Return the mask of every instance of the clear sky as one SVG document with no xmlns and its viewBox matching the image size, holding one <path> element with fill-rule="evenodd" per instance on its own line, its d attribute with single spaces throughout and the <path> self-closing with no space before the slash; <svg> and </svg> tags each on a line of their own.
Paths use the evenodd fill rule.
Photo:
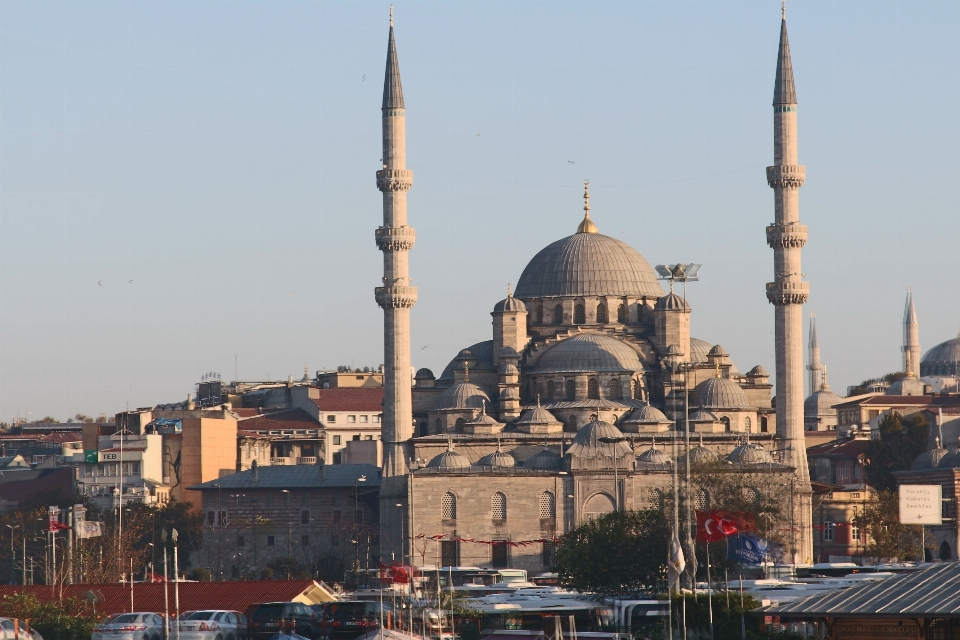
<svg viewBox="0 0 960 640">
<path fill-rule="evenodd" d="M 388 2 L 1 1 L 0 6 L 0 419 L 103 413 L 183 399 L 206 371 L 243 379 L 281 378 L 342 364 L 377 365 L 382 359 L 382 316 L 372 297 L 382 270 L 373 235 L 383 215 L 374 177 L 380 158 L 380 106 L 387 35 Z M 420 300 L 413 311 L 413 364 L 439 372 L 460 348 L 490 337 L 490 311 L 538 249 L 573 232 L 582 215 L 582 179 L 591 179 L 592 216 L 602 232 L 630 243 L 652 263 L 703 262 L 702 281 L 689 287 L 694 336 L 725 346 L 742 372 L 759 363 L 773 370 L 773 309 L 763 291 L 774 270 L 763 230 L 773 217 L 773 198 L 762 169 L 772 161 L 772 95 L 780 12 L 778 1 L 405 2 L 395 4 L 397 40 L 407 112 L 408 161 L 415 174 L 408 215 L 419 236 L 410 261 Z M 789 1 L 787 11 L 799 104 L 800 161 L 808 168 L 800 215 L 811 233 L 802 260 L 812 293 L 805 310 L 817 312 L 822 352 L 834 389 L 900 368 L 901 321 L 906 288 L 913 286 L 924 351 L 960 329 L 957 106 L 960 102 L 960 1 Z"/>
</svg>

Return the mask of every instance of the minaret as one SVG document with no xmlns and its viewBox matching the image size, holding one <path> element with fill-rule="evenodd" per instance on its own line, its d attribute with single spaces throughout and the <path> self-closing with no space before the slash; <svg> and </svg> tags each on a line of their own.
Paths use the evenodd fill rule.
<svg viewBox="0 0 960 640">
<path fill-rule="evenodd" d="M 774 117 L 774 165 L 766 168 L 767 180 L 775 195 L 775 222 L 766 228 L 768 245 L 774 250 L 774 281 L 766 285 L 767 298 L 775 307 L 776 375 L 776 424 L 784 463 L 796 469 L 796 477 L 793 522 L 793 560 L 797 562 L 812 562 L 811 509 L 811 493 L 804 438 L 803 385 L 802 308 L 809 295 L 809 284 L 802 281 L 801 264 L 801 249 L 807 241 L 807 228 L 799 223 L 799 190 L 805 179 L 805 167 L 798 164 L 797 134 L 797 103 L 785 15 L 782 19 L 773 103 Z"/>
<path fill-rule="evenodd" d="M 809 382 L 809 396 L 819 390 L 823 377 L 823 366 L 820 359 L 820 351 L 817 334 L 816 325 L 816 315 L 812 312 L 810 319 L 808 347 L 809 356 L 808 359 L 809 363 L 807 368 L 810 373 Z"/>
<path fill-rule="evenodd" d="M 903 370 L 909 378 L 918 379 L 920 372 L 920 361 L 921 349 L 919 341 L 919 328 L 911 290 L 907 294 L 904 314 L 903 327 Z"/>
<path fill-rule="evenodd" d="M 405 169 L 405 109 L 394 37 L 392 7 L 382 105 L 382 127 L 383 149 L 382 168 L 376 175 L 378 188 L 383 194 L 383 225 L 376 230 L 376 242 L 384 257 L 383 286 L 375 288 L 376 302 L 384 309 L 384 395 L 382 429 L 383 455 L 383 473 L 385 477 L 402 475 L 407 472 L 406 444 L 412 436 L 412 402 L 409 310 L 416 302 L 418 290 L 410 285 L 408 269 L 408 252 L 415 242 L 415 231 L 407 225 L 406 196 L 412 182 L 412 171 Z"/>
</svg>

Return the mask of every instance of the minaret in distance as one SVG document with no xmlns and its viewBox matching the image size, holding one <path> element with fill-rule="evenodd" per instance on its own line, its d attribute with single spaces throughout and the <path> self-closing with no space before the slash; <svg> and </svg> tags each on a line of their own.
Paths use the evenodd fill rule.
<svg viewBox="0 0 960 640">
<path fill-rule="evenodd" d="M 911 290 L 909 291 L 906 299 L 903 324 L 903 370 L 909 378 L 917 380 L 920 376 L 920 364 L 921 348 L 919 340 L 919 328 Z"/>
<path fill-rule="evenodd" d="M 773 104 L 774 116 L 774 165 L 766 168 L 767 180 L 775 195 L 775 222 L 766 229 L 768 245 L 774 250 L 774 281 L 766 285 L 767 298 L 775 307 L 776 375 L 776 426 L 783 454 L 783 463 L 797 469 L 793 515 L 792 561 L 802 563 L 812 562 L 812 499 L 805 447 L 803 415 L 804 381 L 802 307 L 809 297 L 809 284 L 802 281 L 801 264 L 801 250 L 807 239 L 807 228 L 799 223 L 799 190 L 805 179 L 805 167 L 798 164 L 797 133 L 797 101 L 786 25 L 785 14 L 782 19 Z"/>
<path fill-rule="evenodd" d="M 412 171 L 405 169 L 405 109 L 394 36 L 392 7 L 382 105 L 382 136 L 383 148 L 382 167 L 376 174 L 377 186 L 383 195 L 383 225 L 375 231 L 376 242 L 383 255 L 384 272 L 382 286 L 375 288 L 375 299 L 384 312 L 384 395 L 382 433 L 384 477 L 401 476 L 407 473 L 408 444 L 412 436 L 412 406 L 410 338 L 410 311 L 417 299 L 417 290 L 409 284 L 408 253 L 415 242 L 415 231 L 407 225 L 407 192 L 412 185 Z"/>
<path fill-rule="evenodd" d="M 810 373 L 809 382 L 809 391 L 808 396 L 820 390 L 823 376 L 823 371 L 820 359 L 820 350 L 817 333 L 816 322 L 816 315 L 811 313 L 810 322 L 808 348 L 808 364 L 807 368 Z"/>
</svg>

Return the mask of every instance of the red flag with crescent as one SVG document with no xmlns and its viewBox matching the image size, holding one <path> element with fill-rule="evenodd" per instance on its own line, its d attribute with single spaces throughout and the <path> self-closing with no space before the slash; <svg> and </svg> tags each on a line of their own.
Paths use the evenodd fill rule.
<svg viewBox="0 0 960 640">
<path fill-rule="evenodd" d="M 738 514 L 715 510 L 707 512 L 696 511 L 697 525 L 696 542 L 706 543 L 723 541 L 727 536 L 751 529 L 751 518 L 749 514 Z"/>
</svg>

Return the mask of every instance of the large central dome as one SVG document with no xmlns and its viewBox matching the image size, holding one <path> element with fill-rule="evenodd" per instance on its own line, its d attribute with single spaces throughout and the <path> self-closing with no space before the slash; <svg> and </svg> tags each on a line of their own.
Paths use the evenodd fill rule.
<svg viewBox="0 0 960 640">
<path fill-rule="evenodd" d="M 642 255 L 624 242 L 598 233 L 590 232 L 579 232 L 555 242 L 540 251 L 528 264 L 521 275 L 514 295 L 518 298 L 532 298 L 558 296 L 627 296 L 660 298 L 663 294 L 656 273 Z"/>
</svg>

